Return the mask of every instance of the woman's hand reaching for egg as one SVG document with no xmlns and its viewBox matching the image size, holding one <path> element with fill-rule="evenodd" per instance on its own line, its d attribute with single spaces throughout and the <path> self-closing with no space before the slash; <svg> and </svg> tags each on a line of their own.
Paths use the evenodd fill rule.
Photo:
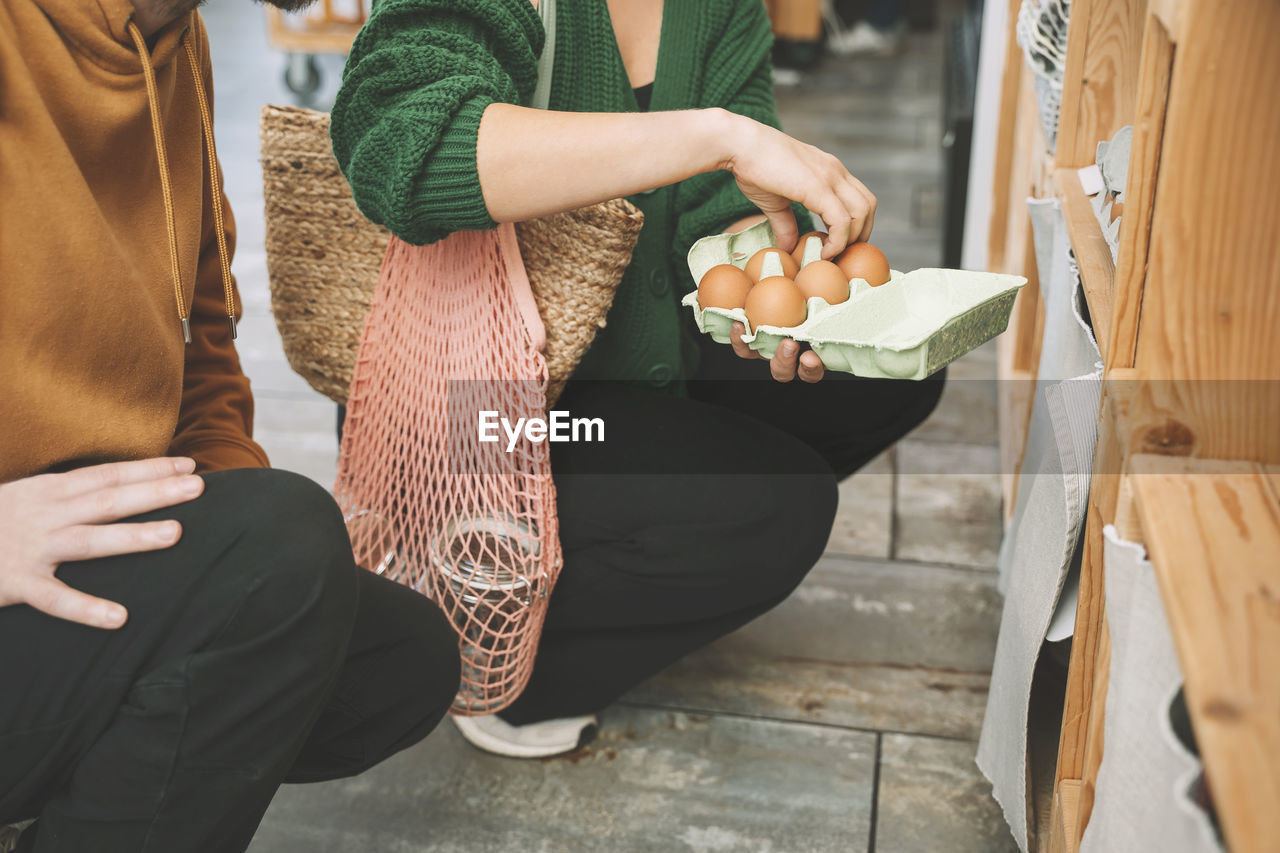
<svg viewBox="0 0 1280 853">
<path fill-rule="evenodd" d="M 799 343 L 788 337 L 779 346 L 774 356 L 770 361 L 770 372 L 775 380 L 781 382 L 789 382 L 798 377 L 804 382 L 815 383 L 822 379 L 825 369 L 818 355 L 810 350 L 799 353 Z M 762 355 L 752 349 L 741 339 L 746 332 L 745 326 L 741 323 L 735 323 L 732 328 L 730 339 L 735 354 L 742 358 L 751 359 L 763 359 Z"/>
<path fill-rule="evenodd" d="M 741 190 L 769 219 L 779 248 L 792 251 L 800 234 L 789 204 L 793 199 L 820 216 L 828 228 L 829 235 L 820 257 L 829 259 L 840 253 L 848 243 L 869 240 L 874 222 L 876 198 L 862 183 L 852 176 L 837 157 L 793 138 L 773 128 L 742 116 L 726 112 L 723 117 L 730 129 L 723 138 L 729 150 L 719 166 L 733 173 Z"/>
</svg>

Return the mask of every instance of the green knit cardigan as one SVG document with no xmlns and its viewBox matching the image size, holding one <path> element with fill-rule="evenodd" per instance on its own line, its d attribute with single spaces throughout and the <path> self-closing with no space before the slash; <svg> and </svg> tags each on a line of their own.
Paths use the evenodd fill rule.
<svg viewBox="0 0 1280 853">
<path fill-rule="evenodd" d="M 456 230 L 495 228 L 483 199 L 476 167 L 476 140 L 481 115 L 490 102 L 528 104 L 536 81 L 536 61 L 544 40 L 540 19 L 528 0 L 374 0 L 372 14 L 352 46 L 332 115 L 331 143 L 363 214 L 411 244 L 429 244 Z M 630 197 L 646 216 L 638 245 L 603 328 L 574 377 L 620 379 L 678 391 L 697 365 L 692 318 L 679 308 L 679 298 L 694 287 L 684 259 L 692 242 L 758 210 L 741 194 L 729 172 L 702 174 L 668 187 Z M 772 93 L 769 23 L 761 0 L 665 0 L 651 111 L 720 106 L 776 127 L 778 123 Z M 557 36 L 550 109 L 581 112 L 637 111 L 638 107 L 619 52 L 605 0 L 557 0 Z"/>
</svg>

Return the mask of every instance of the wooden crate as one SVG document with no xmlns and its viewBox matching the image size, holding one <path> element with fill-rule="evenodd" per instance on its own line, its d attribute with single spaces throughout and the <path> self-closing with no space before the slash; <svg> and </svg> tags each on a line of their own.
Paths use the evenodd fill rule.
<svg viewBox="0 0 1280 853">
<path fill-rule="evenodd" d="M 1023 198 L 1054 193 L 1060 200 L 1104 362 L 1103 402 L 1090 496 L 1076 626 L 1064 706 L 1053 809 L 1045 846 L 1054 851 L 1076 850 L 1092 810 L 1097 772 L 1105 750 L 1103 726 L 1110 652 L 1103 603 L 1102 528 L 1114 523 L 1122 535 L 1148 543 L 1185 673 L 1188 702 L 1229 847 L 1235 853 L 1273 849 L 1280 827 L 1280 675 L 1261 663 L 1280 645 L 1280 477 L 1280 250 L 1280 161 L 1271 150 L 1280 127 L 1280 101 L 1272 90 L 1280 74 L 1280 4 L 1270 0 L 1073 0 L 1057 147 L 1049 156 L 1027 91 L 1029 74 L 1010 32 L 997 154 L 998 165 L 989 246 L 993 269 L 1027 275 L 1034 269 Z M 1134 127 L 1118 262 L 1113 263 L 1075 171 L 1094 162 L 1096 145 L 1127 124 Z M 1038 291 L 1028 285 L 1001 348 L 1001 379 L 1034 377 L 1039 359 Z M 1001 394 L 1001 446 L 1006 472 L 1020 456 L 1029 405 L 1012 392 Z M 1006 476 L 1006 499 L 1017 491 L 1016 476 Z"/>
</svg>

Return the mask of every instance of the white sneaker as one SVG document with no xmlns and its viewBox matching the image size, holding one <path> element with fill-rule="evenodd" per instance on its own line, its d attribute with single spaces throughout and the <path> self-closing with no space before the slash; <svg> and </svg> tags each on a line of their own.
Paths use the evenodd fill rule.
<svg viewBox="0 0 1280 853">
<path fill-rule="evenodd" d="M 850 29 L 842 29 L 828 34 L 827 45 L 831 52 L 840 56 L 871 55 L 888 55 L 896 52 L 902 43 L 904 35 L 904 27 L 900 26 L 888 31 L 881 31 L 863 19 Z"/>
<path fill-rule="evenodd" d="M 592 740 L 599 723 L 594 715 L 555 719 L 519 726 L 508 724 L 496 715 L 456 716 L 452 718 L 459 731 L 473 746 L 492 754 L 517 758 L 541 758 L 555 756 L 574 751 Z"/>
<path fill-rule="evenodd" d="M 778 86 L 796 86 L 802 81 L 803 75 L 799 70 L 788 68 L 773 67 L 773 83 Z"/>
<path fill-rule="evenodd" d="M 27 820 L 6 826 L 0 826 L 0 853 L 8 853 L 15 850 L 21 835 L 23 831 L 36 821 L 32 820 Z"/>
</svg>

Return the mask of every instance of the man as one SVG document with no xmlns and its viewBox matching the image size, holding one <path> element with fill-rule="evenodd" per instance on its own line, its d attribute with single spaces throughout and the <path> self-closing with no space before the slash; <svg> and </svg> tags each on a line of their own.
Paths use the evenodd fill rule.
<svg viewBox="0 0 1280 853">
<path fill-rule="evenodd" d="M 443 717 L 458 686 L 457 638 L 438 608 L 414 592 L 356 568 L 339 512 L 325 491 L 301 477 L 274 471 L 251 437 L 252 400 L 232 344 L 239 307 L 228 266 L 235 233 L 213 154 L 210 67 L 206 34 L 190 0 L 0 0 L 0 394 L 5 401 L 0 470 L 0 824 L 38 817 L 18 841 L 23 851 L 232 851 L 246 848 L 279 783 L 353 775 L 421 739 Z"/>
</svg>

